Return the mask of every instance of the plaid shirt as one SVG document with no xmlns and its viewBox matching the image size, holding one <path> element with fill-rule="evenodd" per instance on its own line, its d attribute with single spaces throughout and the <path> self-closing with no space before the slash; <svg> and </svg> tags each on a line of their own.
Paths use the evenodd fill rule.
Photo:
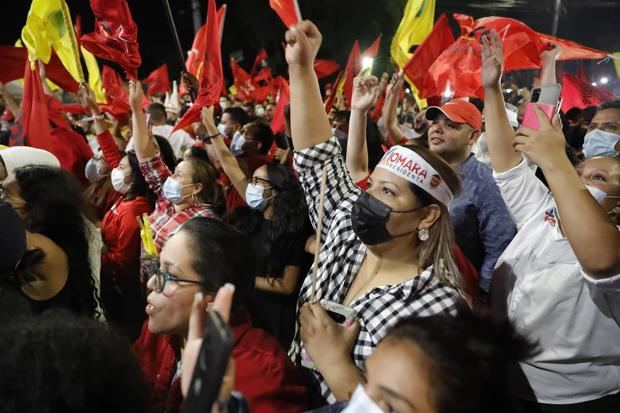
<svg viewBox="0 0 620 413">
<path fill-rule="evenodd" d="M 208 205 L 201 204 L 193 205 L 177 213 L 173 203 L 165 198 L 163 194 L 163 185 L 166 179 L 173 174 L 162 161 L 161 156 L 157 156 L 147 161 L 139 162 L 140 169 L 147 183 L 157 196 L 157 200 L 154 212 L 150 215 L 149 220 L 151 224 L 154 236 L 154 241 L 158 251 L 160 251 L 167 239 L 176 233 L 185 222 L 194 217 L 204 217 L 217 218 L 217 216 Z"/>
<path fill-rule="evenodd" d="M 295 153 L 295 165 L 305 193 L 312 223 L 316 228 L 320 195 L 320 184 L 323 165 L 327 165 L 327 184 L 324 209 L 324 221 L 321 237 L 323 245 L 320 253 L 317 282 L 317 298 L 342 303 L 366 255 L 366 247 L 354 233 L 351 222 L 351 209 L 361 190 L 355 186 L 347 170 L 336 138 L 332 138 L 328 142 Z M 441 284 L 430 267 L 417 276 L 395 285 L 377 287 L 358 298 L 350 305 L 355 311 L 361 327 L 359 335 L 353 350 L 353 360 L 360 369 L 364 370 L 364 362 L 389 328 L 402 319 L 411 316 L 428 316 L 440 313 L 454 313 L 460 295 L 454 290 Z M 295 363 L 300 363 L 301 344 L 299 333 L 299 322 L 297 322 L 295 337 L 289 354 Z M 312 279 L 309 274 L 303 283 L 298 302 L 298 308 L 310 300 Z M 313 370 L 313 375 L 320 385 L 322 395 L 331 404 L 336 400 L 319 372 Z"/>
</svg>

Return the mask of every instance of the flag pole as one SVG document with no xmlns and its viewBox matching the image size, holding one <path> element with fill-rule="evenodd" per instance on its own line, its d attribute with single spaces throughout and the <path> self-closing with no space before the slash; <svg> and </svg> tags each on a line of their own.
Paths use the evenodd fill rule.
<svg viewBox="0 0 620 413">
<path fill-rule="evenodd" d="M 168 0 L 162 0 L 166 14 L 167 18 L 174 40 L 178 59 L 180 64 L 183 71 L 185 71 L 185 58 L 176 27 L 172 13 L 169 2 Z"/>
</svg>

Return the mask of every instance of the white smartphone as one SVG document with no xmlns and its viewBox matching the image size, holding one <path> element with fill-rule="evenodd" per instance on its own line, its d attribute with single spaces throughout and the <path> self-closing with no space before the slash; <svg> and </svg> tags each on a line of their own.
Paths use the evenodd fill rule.
<svg viewBox="0 0 620 413">
<path fill-rule="evenodd" d="M 335 322 L 344 326 L 349 326 L 355 319 L 356 313 L 353 308 L 331 301 L 330 301 L 324 299 L 320 301 L 321 305 Z M 306 368 L 311 369 L 315 369 L 315 365 L 310 356 L 305 349 L 302 349 L 301 356 L 301 365 Z"/>
</svg>

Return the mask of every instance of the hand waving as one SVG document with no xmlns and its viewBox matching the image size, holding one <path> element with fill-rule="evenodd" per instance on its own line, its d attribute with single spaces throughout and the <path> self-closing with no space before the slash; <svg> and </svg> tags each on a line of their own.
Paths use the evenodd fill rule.
<svg viewBox="0 0 620 413">
<path fill-rule="evenodd" d="M 96 103 L 96 99 L 94 93 L 90 87 L 86 83 L 82 83 L 79 87 L 78 94 L 79 101 L 82 107 L 90 111 L 92 115 L 99 114 L 99 110 Z"/>
<path fill-rule="evenodd" d="M 367 112 L 376 102 L 378 98 L 384 90 L 388 81 L 388 75 L 384 73 L 380 81 L 374 76 L 367 76 L 359 75 L 354 79 L 354 83 L 351 106 L 352 109 Z"/>
<path fill-rule="evenodd" d="M 316 26 L 308 20 L 304 20 L 286 32 L 285 38 L 287 43 L 285 52 L 287 63 L 291 66 L 296 65 L 302 67 L 312 67 L 322 41 L 322 35 Z"/>
<path fill-rule="evenodd" d="M 140 82 L 136 80 L 131 80 L 129 83 L 129 102 L 131 106 L 132 110 L 141 110 L 141 107 L 143 99 L 143 91 L 142 86 Z"/>
<path fill-rule="evenodd" d="M 504 62 L 503 48 L 499 35 L 494 31 L 492 31 L 482 37 L 482 72 L 481 79 L 483 88 L 491 88 L 500 85 L 501 77 L 503 72 Z"/>
</svg>

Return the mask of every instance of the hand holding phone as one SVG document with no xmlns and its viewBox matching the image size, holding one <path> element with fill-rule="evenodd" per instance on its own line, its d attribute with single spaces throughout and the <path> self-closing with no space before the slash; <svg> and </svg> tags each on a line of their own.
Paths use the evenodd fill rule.
<svg viewBox="0 0 620 413">
<path fill-rule="evenodd" d="M 222 382 L 225 375 L 232 350 L 233 342 L 232 334 L 227 324 L 234 292 L 234 285 L 227 284 L 219 290 L 213 303 L 213 307 L 207 314 L 206 309 L 207 305 L 201 293 L 196 294 L 191 312 L 187 340 L 183 353 L 182 362 L 181 389 L 186 398 L 183 407 L 184 412 L 199 412 L 210 411 L 213 404 L 218 398 Z"/>
<path fill-rule="evenodd" d="M 535 106 L 538 106 L 546 115 L 549 120 L 553 119 L 553 116 L 559 112 L 561 100 L 561 85 L 556 84 L 533 89 L 531 99 L 526 105 L 523 119 L 522 126 L 532 129 L 538 130 L 541 126 L 536 115 Z"/>
</svg>

